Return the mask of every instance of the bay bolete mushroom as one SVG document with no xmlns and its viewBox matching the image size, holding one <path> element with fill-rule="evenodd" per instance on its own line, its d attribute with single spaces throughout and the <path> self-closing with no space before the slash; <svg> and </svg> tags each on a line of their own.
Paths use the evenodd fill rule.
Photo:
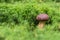
<svg viewBox="0 0 60 40">
<path fill-rule="evenodd" d="M 37 14 L 36 20 L 40 21 L 39 22 L 38 26 L 41 30 L 43 28 L 46 22 L 49 18 L 50 17 L 46 14 L 39 14 L 38 16 Z"/>
</svg>

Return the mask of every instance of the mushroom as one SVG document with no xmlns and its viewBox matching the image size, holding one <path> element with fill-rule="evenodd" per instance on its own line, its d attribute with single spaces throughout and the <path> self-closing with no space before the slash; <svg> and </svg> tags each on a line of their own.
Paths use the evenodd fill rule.
<svg viewBox="0 0 60 40">
<path fill-rule="evenodd" d="M 38 16 L 37 14 L 36 20 L 38 20 L 39 21 L 38 26 L 40 29 L 44 29 L 43 28 L 46 22 L 49 18 L 50 17 L 46 14 L 39 14 Z"/>
</svg>

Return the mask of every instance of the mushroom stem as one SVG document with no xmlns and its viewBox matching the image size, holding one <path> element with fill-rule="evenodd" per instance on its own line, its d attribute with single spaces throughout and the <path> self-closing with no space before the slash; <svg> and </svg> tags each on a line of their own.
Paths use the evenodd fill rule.
<svg viewBox="0 0 60 40">
<path fill-rule="evenodd" d="M 40 29 L 44 29 L 43 28 L 45 24 L 45 21 L 40 21 L 42 22 L 39 22 L 38 26 Z"/>
</svg>

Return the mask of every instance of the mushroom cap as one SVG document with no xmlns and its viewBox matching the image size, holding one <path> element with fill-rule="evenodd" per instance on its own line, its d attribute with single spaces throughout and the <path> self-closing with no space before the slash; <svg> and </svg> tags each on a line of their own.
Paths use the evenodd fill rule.
<svg viewBox="0 0 60 40">
<path fill-rule="evenodd" d="M 37 15 L 36 19 L 39 21 L 47 21 L 49 18 L 50 17 L 46 14 L 41 14 Z"/>
</svg>

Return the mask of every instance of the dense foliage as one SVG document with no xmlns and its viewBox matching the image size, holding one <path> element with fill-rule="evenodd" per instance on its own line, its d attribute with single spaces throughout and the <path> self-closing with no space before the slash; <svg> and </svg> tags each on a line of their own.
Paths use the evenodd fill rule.
<svg viewBox="0 0 60 40">
<path fill-rule="evenodd" d="M 9 3 L 19 2 L 19 1 L 23 3 L 32 2 L 36 2 L 34 3 L 38 2 L 36 3 L 45 2 L 60 2 L 60 0 L 0 0 L 0 2 L 4 2 Z"/>
<path fill-rule="evenodd" d="M 29 1 L 31 0 L 27 0 L 21 1 L 23 0 L 18 0 L 20 2 L 16 2 L 13 0 L 10 0 L 9 2 L 6 0 L 1 0 L 0 1 L 5 3 L 0 3 L 0 40 L 60 40 L 60 3 L 52 2 L 51 3 L 52 0 L 49 1 L 51 2 L 45 2 L 45 0 L 36 0 L 38 1 L 34 0 Z M 40 30 L 37 25 L 38 23 L 37 19 L 36 21 L 36 17 L 38 14 L 42 14 L 40 13 L 45 13 L 49 15 L 49 20 L 47 21 L 45 27 L 44 25 L 44 30 Z M 12 3 L 9 3 L 11 1 Z M 5 1 L 7 2 L 6 4 Z M 12 2 L 15 2 L 16 3 L 14 3 Z"/>
</svg>

